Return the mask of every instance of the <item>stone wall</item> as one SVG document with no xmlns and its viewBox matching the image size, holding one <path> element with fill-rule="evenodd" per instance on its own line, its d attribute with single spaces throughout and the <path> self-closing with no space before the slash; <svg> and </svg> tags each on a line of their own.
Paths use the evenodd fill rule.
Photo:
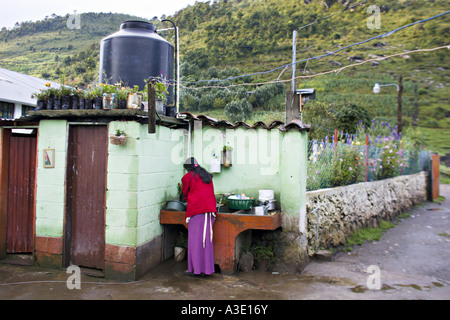
<svg viewBox="0 0 450 320">
<path fill-rule="evenodd" d="M 307 230 L 308 252 L 311 256 L 314 252 L 316 247 L 317 213 L 319 217 L 319 239 L 318 248 L 327 248 L 345 243 L 347 237 L 359 228 L 377 226 L 381 220 L 392 220 L 400 213 L 408 210 L 427 199 L 427 173 L 423 172 L 414 175 L 402 176 L 379 181 L 359 183 L 347 186 L 308 192 L 306 196 L 307 218 Z"/>
</svg>

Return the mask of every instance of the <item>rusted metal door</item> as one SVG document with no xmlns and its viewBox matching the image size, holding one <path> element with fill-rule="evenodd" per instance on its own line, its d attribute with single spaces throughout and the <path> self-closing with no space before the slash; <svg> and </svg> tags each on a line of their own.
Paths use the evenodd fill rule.
<svg viewBox="0 0 450 320">
<path fill-rule="evenodd" d="M 33 241 L 35 197 L 36 155 L 37 139 L 36 134 L 28 135 L 17 134 L 11 133 L 9 141 L 8 172 L 7 218 L 7 228 L 6 253 L 32 253 L 33 249 Z"/>
<path fill-rule="evenodd" d="M 105 214 L 107 147 L 107 126 L 81 125 L 77 126 L 71 125 L 69 131 L 68 157 L 67 164 L 67 194 L 66 201 L 67 205 L 66 218 L 66 248 L 69 252 L 69 264 L 96 269 L 104 269 L 105 245 Z"/>
</svg>

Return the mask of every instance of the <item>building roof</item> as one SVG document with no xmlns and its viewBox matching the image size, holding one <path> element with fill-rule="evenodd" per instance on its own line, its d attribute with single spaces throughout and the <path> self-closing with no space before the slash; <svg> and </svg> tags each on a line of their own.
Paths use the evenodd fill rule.
<svg viewBox="0 0 450 320">
<path fill-rule="evenodd" d="M 35 93 L 39 92 L 39 90 L 47 88 L 44 84 L 51 83 L 52 87 L 59 88 L 61 85 L 57 83 L 9 70 L 0 68 L 0 100 L 5 102 L 16 103 L 33 106 L 37 104 L 37 99 L 30 97 Z"/>
<path fill-rule="evenodd" d="M 31 112 L 26 116 L 14 121 L 38 121 L 41 119 L 76 119 L 79 121 L 111 121 L 115 119 L 123 119 L 139 121 L 143 123 L 148 122 L 148 112 L 135 109 L 129 109 L 97 110 L 93 109 L 89 110 L 44 110 Z M 173 128 L 182 127 L 186 127 L 189 120 L 202 121 L 202 125 L 207 125 L 218 128 L 223 127 L 234 129 L 241 127 L 248 129 L 252 129 L 261 128 L 269 130 L 273 129 L 277 129 L 284 132 L 289 130 L 310 131 L 311 125 L 307 124 L 303 124 L 298 118 L 286 124 L 281 121 L 274 121 L 269 124 L 259 121 L 251 125 L 241 121 L 234 123 L 224 120 L 220 120 L 204 115 L 195 115 L 189 112 L 180 112 L 181 118 L 174 118 L 162 116 L 158 116 L 157 120 L 157 124 L 168 126 Z"/>
<path fill-rule="evenodd" d="M 277 128 L 281 131 L 287 131 L 291 129 L 297 129 L 301 131 L 309 131 L 311 127 L 309 124 L 303 124 L 298 118 L 286 124 L 281 121 L 274 121 L 269 124 L 267 124 L 261 121 L 255 122 L 253 126 L 244 122 L 240 121 L 235 123 L 234 124 L 228 121 L 224 120 L 218 120 L 214 118 L 204 115 L 195 115 L 189 112 L 181 112 L 181 115 L 185 115 L 187 119 L 191 119 L 195 120 L 200 121 L 204 124 L 210 125 L 211 127 L 215 127 L 224 126 L 228 128 L 233 129 L 240 127 L 244 127 L 248 129 L 255 129 L 259 127 L 270 130 L 270 129 Z"/>
</svg>

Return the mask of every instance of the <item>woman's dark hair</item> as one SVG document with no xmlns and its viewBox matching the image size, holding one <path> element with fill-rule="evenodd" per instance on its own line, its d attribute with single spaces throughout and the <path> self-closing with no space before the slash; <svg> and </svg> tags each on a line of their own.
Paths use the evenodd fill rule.
<svg viewBox="0 0 450 320">
<path fill-rule="evenodd" d="M 193 172 L 194 174 L 199 175 L 203 182 L 208 184 L 212 182 L 213 175 L 207 171 L 207 170 L 200 166 L 194 157 L 191 157 L 186 160 L 184 164 L 184 168 L 189 172 Z"/>
</svg>

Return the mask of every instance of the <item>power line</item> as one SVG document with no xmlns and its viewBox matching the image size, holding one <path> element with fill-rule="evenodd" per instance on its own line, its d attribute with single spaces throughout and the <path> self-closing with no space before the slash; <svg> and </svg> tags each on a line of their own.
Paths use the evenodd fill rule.
<svg viewBox="0 0 450 320">
<path fill-rule="evenodd" d="M 447 11 L 440 14 L 433 16 L 429 18 L 414 22 L 396 29 L 390 31 L 368 39 L 343 47 L 335 51 L 331 52 L 321 55 L 297 61 L 295 63 L 291 63 L 283 65 L 271 70 L 258 72 L 255 73 L 226 78 L 227 79 L 216 79 L 192 81 L 180 81 L 180 83 L 195 84 L 205 82 L 221 82 L 234 80 L 252 76 L 268 74 L 276 71 L 299 63 L 313 60 L 317 60 L 325 57 L 333 55 L 343 50 L 356 46 L 381 38 L 390 36 L 395 33 L 406 28 L 413 26 L 420 23 L 424 23 L 434 19 L 436 19 L 450 13 L 450 11 Z"/>
<path fill-rule="evenodd" d="M 450 44 L 447 45 L 433 48 L 424 49 L 420 49 L 404 52 L 394 54 L 383 57 L 374 58 L 342 67 L 335 69 L 319 73 L 312 75 L 300 75 L 295 77 L 295 79 L 304 78 L 311 78 L 319 76 L 333 73 L 337 74 L 344 70 L 348 68 L 357 66 L 365 64 L 370 62 L 377 61 L 382 61 L 393 57 L 405 55 L 414 53 L 423 52 L 429 52 L 438 50 L 443 49 L 450 49 Z M 233 87 L 246 86 L 259 86 L 267 84 L 290 82 L 291 78 L 287 80 L 276 80 L 258 83 L 248 83 L 234 84 L 226 86 L 210 86 L 194 87 L 190 87 L 182 86 L 183 89 L 197 90 L 204 89 L 228 89 Z"/>
</svg>

